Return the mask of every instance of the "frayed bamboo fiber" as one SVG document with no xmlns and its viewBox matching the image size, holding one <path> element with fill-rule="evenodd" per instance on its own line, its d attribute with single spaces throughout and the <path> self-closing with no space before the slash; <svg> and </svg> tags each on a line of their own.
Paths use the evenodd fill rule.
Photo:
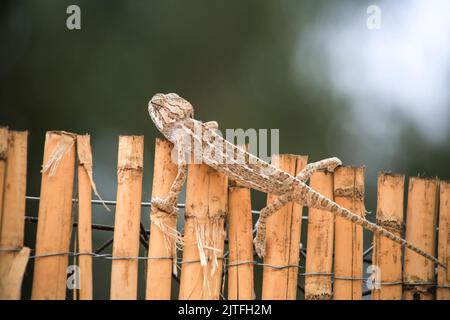
<svg viewBox="0 0 450 320">
<path fill-rule="evenodd" d="M 144 140 L 144 136 L 122 136 L 119 138 L 118 165 L 117 174 L 118 178 L 117 197 L 117 201 L 115 217 L 113 252 L 113 257 L 136 257 L 139 253 L 139 243 L 142 189 Z M 111 287 L 110 291 L 111 299 L 115 300 L 120 299 L 133 300 L 137 299 L 138 273 L 138 261 L 135 259 L 118 259 L 112 261 L 111 281 Z"/>
<path fill-rule="evenodd" d="M 289 203 L 267 219 L 266 248 L 266 254 L 264 258 L 264 263 L 277 266 L 292 265 L 297 265 L 299 262 L 300 240 L 302 212 L 302 206 L 295 203 Z M 298 268 L 294 267 L 281 269 L 276 269 L 268 267 L 264 267 L 263 272 L 262 299 L 291 300 L 296 299 L 297 289 L 297 282 Z M 274 155 L 272 158 L 273 165 L 280 169 L 293 175 L 297 174 L 306 166 L 307 160 L 307 156 L 284 155 Z M 277 197 L 273 195 L 268 195 L 267 204 L 275 200 Z"/>
<path fill-rule="evenodd" d="M 434 255 L 436 247 L 436 239 L 435 234 L 437 219 L 438 179 L 414 178 L 409 179 L 406 232 L 406 240 L 419 247 L 429 254 Z M 429 300 L 433 299 L 432 286 L 435 280 L 435 264 L 429 260 L 408 249 L 405 249 L 404 269 L 403 278 L 403 298 L 409 300 Z M 431 285 L 423 285 L 429 283 Z"/>
<path fill-rule="evenodd" d="M 244 261 L 253 261 L 253 234 L 251 202 L 251 194 L 250 189 L 245 187 L 238 181 L 230 181 L 228 195 L 229 208 L 228 217 L 229 258 L 228 275 L 228 294 L 227 298 L 230 300 L 250 300 L 255 298 L 254 293 L 253 275 L 254 271 L 253 264 L 239 264 Z M 232 264 L 237 263 L 237 265 Z"/>
<path fill-rule="evenodd" d="M 333 296 L 335 300 L 358 300 L 362 298 L 363 253 L 363 231 L 361 226 L 358 226 L 340 217 L 335 217 L 335 252 L 334 273 L 335 277 L 333 287 Z M 334 196 L 335 202 L 357 214 L 364 216 L 365 211 L 364 202 L 364 167 L 338 167 L 334 173 Z"/>
<path fill-rule="evenodd" d="M 436 300 L 450 300 L 450 182 L 446 182 L 442 181 L 440 184 L 440 195 L 439 218 L 439 225 L 438 256 L 439 260 L 447 264 L 447 270 L 438 267 L 438 273 L 437 277 L 438 283 L 438 287 L 436 293 Z"/>
<path fill-rule="evenodd" d="M 91 202 L 92 198 L 92 154 L 89 135 L 77 135 L 78 170 L 78 204 L 79 208 L 78 213 L 78 227 L 77 229 L 78 235 L 77 239 L 78 243 L 78 252 L 83 253 L 87 253 L 92 252 L 92 206 Z M 79 273 L 79 300 L 93 300 L 92 256 L 88 255 L 82 255 L 78 257 Z"/>
<path fill-rule="evenodd" d="M 151 222 L 148 257 L 168 257 L 168 259 L 149 259 L 147 266 L 147 276 L 146 299 L 151 300 L 169 300 L 171 297 L 171 282 L 174 265 L 172 258 L 177 258 L 175 239 L 163 232 L 156 222 L 158 222 L 176 231 L 177 215 L 170 215 L 158 211 L 150 215 Z M 152 198 L 157 197 L 164 199 L 167 195 L 172 184 L 177 174 L 177 164 L 172 161 L 171 154 L 174 145 L 168 141 L 156 139 L 155 145 L 154 168 L 153 175 Z"/>
<path fill-rule="evenodd" d="M 184 238 L 183 262 L 180 283 L 179 299 L 183 300 L 190 299 L 219 299 L 221 288 L 225 229 L 224 226 L 227 209 L 228 195 L 228 180 L 226 176 L 210 168 L 206 165 L 190 164 L 188 168 Z"/>
<path fill-rule="evenodd" d="M 0 249 L 20 249 L 20 252 L 0 252 L 0 299 L 20 299 L 22 280 L 28 260 L 30 250 L 27 248 L 22 248 L 24 243 L 24 225 L 27 169 L 27 144 L 28 132 L 24 132 L 10 131 L 8 140 L 5 185 L 3 200 L 3 209 L 2 222 L 0 225 Z"/>
<path fill-rule="evenodd" d="M 373 284 L 372 292 L 372 300 L 400 300 L 402 297 L 402 246 L 380 235 L 374 234 L 373 262 L 373 282 L 390 283 L 400 283 L 396 285 Z M 377 209 L 376 218 L 377 224 L 392 232 L 398 236 L 402 235 L 403 226 L 404 194 L 404 185 L 405 177 L 402 175 L 396 175 L 388 173 L 379 173 L 378 178 Z"/>
<path fill-rule="evenodd" d="M 72 221 L 72 202 L 75 162 L 75 135 L 69 133 L 52 131 L 47 133 L 45 143 L 40 197 L 35 255 L 40 255 L 69 252 Z M 32 299 L 66 299 L 66 280 L 68 261 L 68 255 L 59 255 L 39 258 L 35 259 L 32 293 Z"/>
<path fill-rule="evenodd" d="M 305 281 L 305 299 L 310 300 L 327 300 L 332 298 L 332 280 L 331 276 L 332 270 L 333 248 L 334 226 L 334 217 L 331 212 L 322 210 L 309 208 L 308 221 L 307 244 L 306 269 L 306 274 L 323 273 L 323 275 L 314 275 L 306 276 Z M 325 171 L 318 171 L 313 174 L 310 179 L 310 186 L 328 198 L 333 199 L 333 173 Z"/>
</svg>

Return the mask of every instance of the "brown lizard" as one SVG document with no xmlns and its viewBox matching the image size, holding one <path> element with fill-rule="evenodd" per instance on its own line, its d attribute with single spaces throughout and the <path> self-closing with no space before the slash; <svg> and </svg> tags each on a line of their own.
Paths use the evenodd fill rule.
<svg viewBox="0 0 450 320">
<path fill-rule="evenodd" d="M 152 206 L 168 214 L 178 214 L 177 200 L 186 176 L 186 157 L 195 153 L 195 145 L 209 152 L 202 152 L 202 161 L 208 165 L 232 179 L 240 181 L 243 185 L 263 192 L 277 195 L 278 199 L 261 210 L 257 226 L 257 232 L 254 242 L 256 252 L 262 258 L 265 254 L 266 219 L 292 200 L 301 205 L 328 211 L 368 230 L 385 237 L 415 252 L 445 268 L 446 265 L 433 256 L 425 252 L 411 243 L 378 225 L 369 221 L 341 206 L 314 190 L 306 184 L 313 172 L 323 169 L 331 171 L 342 164 L 338 158 L 331 158 L 308 164 L 298 175 L 294 176 L 282 171 L 224 139 L 217 133 L 218 125 L 215 121 L 203 123 L 193 118 L 193 107 L 189 102 L 174 93 L 164 94 L 157 93 L 150 101 L 148 107 L 149 113 L 157 128 L 168 140 L 172 142 L 177 153 L 178 172 L 166 199 L 152 198 Z"/>
</svg>

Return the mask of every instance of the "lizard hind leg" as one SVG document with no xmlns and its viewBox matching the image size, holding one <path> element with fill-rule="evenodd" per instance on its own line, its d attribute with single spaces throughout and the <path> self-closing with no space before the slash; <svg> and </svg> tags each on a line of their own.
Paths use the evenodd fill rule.
<svg viewBox="0 0 450 320">
<path fill-rule="evenodd" d="M 311 176 L 313 173 L 319 170 L 325 169 L 330 172 L 333 172 L 338 166 L 342 165 L 342 164 L 341 160 L 335 157 L 332 157 L 308 164 L 306 166 L 297 176 L 302 182 L 306 182 Z"/>
<path fill-rule="evenodd" d="M 268 205 L 261 210 L 259 218 L 256 225 L 257 232 L 253 242 L 254 242 L 255 250 L 259 257 L 261 258 L 265 256 L 266 248 L 266 222 L 269 217 L 291 201 L 293 196 L 291 192 L 290 194 L 285 194 L 281 196 L 273 202 Z"/>
</svg>

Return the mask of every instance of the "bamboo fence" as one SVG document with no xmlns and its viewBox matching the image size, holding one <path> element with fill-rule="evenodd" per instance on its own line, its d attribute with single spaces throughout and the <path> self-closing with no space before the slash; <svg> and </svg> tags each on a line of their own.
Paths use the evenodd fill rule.
<svg viewBox="0 0 450 320">
<path fill-rule="evenodd" d="M 306 209 L 295 203 L 288 204 L 268 219 L 265 259 L 258 259 L 253 250 L 254 223 L 258 212 L 252 209 L 252 192 L 239 181 L 233 181 L 204 164 L 188 164 L 185 203 L 178 203 L 179 216 L 150 209 L 150 199 L 142 200 L 142 189 L 144 173 L 144 138 L 140 136 L 119 136 L 117 171 L 117 197 L 115 201 L 102 201 L 95 186 L 90 136 L 58 131 L 47 131 L 45 142 L 40 197 L 26 195 L 28 133 L 0 127 L 0 299 L 23 299 L 23 278 L 31 279 L 31 299 L 94 299 L 97 287 L 105 284 L 96 281 L 94 267 L 100 258 L 110 262 L 110 299 L 137 300 L 139 286 L 145 287 L 145 300 L 188 299 L 229 299 L 233 300 L 282 299 L 356 300 L 369 297 L 379 300 L 418 299 L 450 300 L 450 271 L 439 267 L 413 252 L 377 235 L 364 246 L 362 229 L 324 210 Z M 414 243 L 450 266 L 450 182 L 413 176 L 406 182 L 403 175 L 381 172 L 378 177 L 377 207 L 375 219 L 378 224 Z M 309 182 L 311 187 L 361 216 L 365 215 L 364 168 L 343 166 L 333 172 L 319 171 L 314 173 Z M 177 174 L 177 166 L 172 161 L 173 144 L 157 138 L 154 150 L 152 197 L 164 198 Z M 271 163 L 294 176 L 307 165 L 308 156 L 274 155 Z M 93 205 L 112 206 L 115 226 L 93 224 Z M 95 229 L 113 233 L 113 237 L 98 248 L 93 248 Z M 26 216 L 26 201 L 39 201 L 38 217 Z M 25 230 L 36 224 L 36 238 L 25 242 Z M 70 267 L 77 266 L 75 281 L 71 281 Z M 277 199 L 274 195 L 267 195 L 267 204 Z M 112 244 L 112 255 L 102 252 Z M 144 273 L 140 272 L 139 261 L 143 261 Z M 29 263 L 33 263 L 29 273 L 24 273 Z M 145 229 L 143 222 L 150 224 L 150 230 Z M 141 244 L 147 253 L 140 255 Z"/>
</svg>

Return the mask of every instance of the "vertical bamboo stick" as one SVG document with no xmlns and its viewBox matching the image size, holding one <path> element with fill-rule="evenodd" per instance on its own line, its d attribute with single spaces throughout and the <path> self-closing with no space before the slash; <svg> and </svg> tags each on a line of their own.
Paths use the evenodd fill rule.
<svg viewBox="0 0 450 320">
<path fill-rule="evenodd" d="M 5 179 L 6 167 L 7 154 L 8 144 L 8 128 L 6 127 L 0 127 L 0 226 L 1 226 L 3 207 L 3 196 Z"/>
<path fill-rule="evenodd" d="M 156 139 L 153 178 L 152 197 L 165 198 L 177 174 L 177 164 L 172 161 L 171 154 L 173 146 L 170 142 L 159 139 Z M 146 299 L 151 300 L 170 300 L 171 296 L 171 278 L 173 266 L 172 259 L 149 259 L 147 267 L 147 276 Z M 151 223 L 148 257 L 167 257 L 176 258 L 176 252 L 174 240 L 164 234 L 156 224 Z M 162 222 L 171 228 L 176 229 L 177 225 L 177 217 L 174 215 L 165 215 L 161 216 L 157 213 L 149 219 L 163 219 Z"/>
<path fill-rule="evenodd" d="M 336 217 L 335 222 L 335 259 L 334 272 L 335 276 L 333 290 L 334 288 L 334 299 L 339 300 L 358 300 L 362 298 L 362 284 L 363 260 L 363 246 L 362 227 L 356 225 L 340 217 Z M 339 167 L 334 173 L 334 198 L 337 203 L 357 214 L 363 216 L 365 211 L 364 204 L 364 167 Z"/>
<path fill-rule="evenodd" d="M 324 275 L 313 275 L 305 277 L 305 299 L 316 300 L 324 300 L 331 299 L 332 295 L 332 281 L 331 274 L 332 270 L 333 248 L 334 224 L 334 218 L 333 214 L 327 211 L 309 208 L 308 224 L 307 243 L 306 273 L 321 273 Z M 310 181 L 310 186 L 328 198 L 333 199 L 333 174 L 325 171 L 319 171 L 312 175 Z"/>
<path fill-rule="evenodd" d="M 188 169 L 184 238 L 183 262 L 181 274 L 179 299 L 183 300 L 190 299 L 218 299 L 220 294 L 222 274 L 222 261 L 224 245 L 224 222 L 227 210 L 228 191 L 228 181 L 226 176 L 217 172 L 203 164 L 189 164 Z"/>
<path fill-rule="evenodd" d="M 91 184 L 92 166 L 92 154 L 89 135 L 77 135 L 78 170 L 78 195 L 79 199 L 78 203 L 79 207 L 78 214 L 78 253 L 88 253 L 92 252 L 92 188 Z M 93 296 L 92 271 L 92 256 L 88 255 L 82 255 L 78 257 L 79 263 L 79 300 L 92 300 Z"/>
<path fill-rule="evenodd" d="M 450 229 L 450 182 L 441 181 L 440 186 L 440 196 L 439 219 L 439 230 L 438 253 L 438 259 L 447 264 L 447 270 L 438 267 L 438 286 L 436 294 L 436 300 L 450 300 Z"/>
<path fill-rule="evenodd" d="M 36 256 L 69 252 L 71 232 L 72 201 L 75 161 L 75 136 L 67 132 L 47 132 L 44 150 L 42 177 L 37 229 L 36 248 Z M 66 293 L 66 276 L 68 261 L 68 255 L 57 255 L 38 258 L 35 260 L 32 293 L 32 299 L 65 299 Z"/>
<path fill-rule="evenodd" d="M 267 223 L 266 246 L 266 255 L 264 259 L 265 264 L 280 266 L 287 265 L 296 265 L 299 261 L 300 238 L 302 211 L 302 206 L 296 204 L 290 203 L 268 218 Z M 263 276 L 262 299 L 296 299 L 298 268 L 275 269 L 270 267 L 264 267 Z M 307 161 L 307 156 L 279 155 L 273 155 L 272 160 L 273 164 L 280 169 L 293 175 L 295 175 L 303 169 Z M 267 203 L 269 204 L 277 198 L 273 195 L 268 195 Z"/>
<path fill-rule="evenodd" d="M 24 236 L 24 226 L 27 164 L 27 144 L 28 132 L 24 132 L 10 131 L 8 141 L 5 186 L 5 190 L 3 200 L 3 211 L 2 222 L 0 226 L 0 248 L 5 249 L 17 249 L 21 251 L 17 252 L 0 252 L 0 299 L 20 299 L 21 286 L 24 272 L 28 260 L 29 252 L 29 248 L 23 248 Z"/>
<path fill-rule="evenodd" d="M 143 169 L 143 160 L 144 140 L 144 136 L 122 136 L 119 138 L 118 165 L 117 173 L 118 177 L 117 200 L 115 219 L 114 239 L 113 248 L 113 257 L 136 257 L 139 253 L 139 245 L 140 223 Z M 111 299 L 120 299 L 133 300 L 137 298 L 138 273 L 138 260 L 134 259 L 118 259 L 112 261 L 111 282 Z"/>
<path fill-rule="evenodd" d="M 375 234 L 374 237 L 373 264 L 376 274 L 374 281 L 389 282 L 394 283 L 398 282 L 398 285 L 386 285 L 374 286 L 372 290 L 372 299 L 377 300 L 399 300 L 402 296 L 402 246 L 386 238 Z M 377 211 L 377 224 L 392 232 L 398 236 L 402 236 L 403 222 L 404 176 L 385 173 L 379 173 L 378 178 Z"/>
<path fill-rule="evenodd" d="M 290 226 L 288 230 L 289 236 L 289 256 L 288 265 L 299 265 L 301 242 L 300 244 L 301 237 L 302 215 L 303 211 L 303 207 L 297 203 L 293 203 L 290 220 Z M 287 298 L 289 300 L 296 300 L 297 296 L 298 275 L 299 269 L 296 267 L 291 267 L 287 269 L 288 271 Z M 307 164 L 308 156 L 295 156 L 295 175 L 299 174 L 301 170 L 303 170 Z"/>
<path fill-rule="evenodd" d="M 429 254 L 434 255 L 435 251 L 436 239 L 435 235 L 437 215 L 438 179 L 410 178 L 409 184 L 407 212 L 406 239 Z M 425 284 L 433 285 L 434 279 L 434 272 L 435 264 L 429 260 L 408 249 L 405 249 L 405 256 L 403 280 L 404 284 L 403 298 L 409 300 L 413 299 L 426 300 L 433 299 L 433 295 L 430 291 L 431 287 Z"/>
<path fill-rule="evenodd" d="M 26 267 L 28 263 L 30 253 L 30 249 L 24 246 L 20 251 L 16 252 L 9 258 L 0 258 L 0 300 L 17 300 L 21 299 L 21 290 L 23 278 L 25 271 Z"/>
<path fill-rule="evenodd" d="M 253 244 L 251 200 L 250 189 L 243 186 L 237 181 L 230 182 L 228 198 L 229 204 L 229 230 L 228 234 L 229 242 L 229 256 L 228 279 L 228 300 L 249 300 L 254 299 L 253 274 L 253 264 L 242 264 L 234 265 L 232 264 L 248 261 L 253 261 Z"/>
</svg>

